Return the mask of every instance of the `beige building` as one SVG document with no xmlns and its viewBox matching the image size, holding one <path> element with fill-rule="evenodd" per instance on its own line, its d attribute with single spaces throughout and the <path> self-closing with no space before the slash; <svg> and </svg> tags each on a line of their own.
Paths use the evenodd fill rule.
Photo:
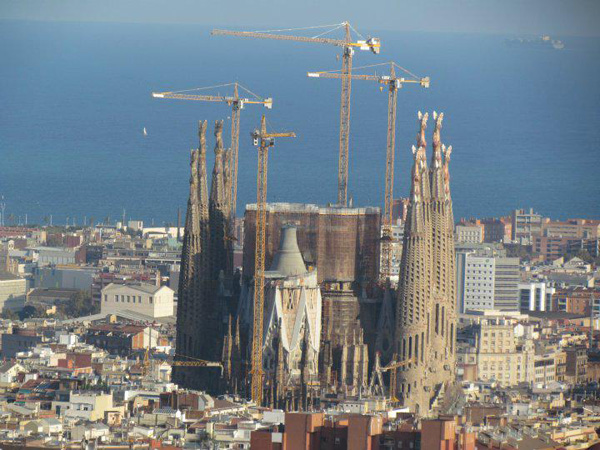
<svg viewBox="0 0 600 450">
<path fill-rule="evenodd" d="M 543 219 L 542 224 L 542 235 L 549 237 L 576 238 L 581 239 L 590 239 L 600 237 L 600 220 L 570 219 L 563 221 L 553 221 L 549 219 Z"/>
<path fill-rule="evenodd" d="M 119 285 L 111 283 L 102 289 L 101 294 L 101 314 L 113 314 L 124 311 L 131 311 L 154 318 L 172 316 L 174 313 L 174 291 L 166 286 L 157 286 L 148 284 L 130 285 Z"/>
<path fill-rule="evenodd" d="M 112 393 L 86 392 L 79 392 L 71 391 L 68 402 L 58 401 L 52 402 L 52 408 L 58 416 L 73 418 L 77 418 L 91 421 L 95 421 L 104 419 L 107 412 L 120 412 L 122 415 L 124 411 L 124 406 L 114 406 Z"/>
<path fill-rule="evenodd" d="M 456 241 L 460 243 L 482 243 L 484 240 L 484 229 L 483 225 L 479 224 L 472 224 L 467 223 L 463 224 L 455 225 L 455 231 Z"/>
<path fill-rule="evenodd" d="M 478 378 L 484 381 L 495 381 L 504 386 L 509 386 L 528 381 L 533 377 L 534 357 L 534 350 L 532 341 L 527 339 L 522 342 L 518 342 L 516 334 L 516 325 L 501 318 L 489 318 L 481 321 L 476 339 L 476 359 Z"/>
<path fill-rule="evenodd" d="M 582 352 L 574 347 L 563 348 L 556 344 L 550 344 L 548 340 L 539 339 L 538 331 L 532 326 L 527 324 L 527 316 L 516 314 L 510 317 L 494 316 L 490 314 L 470 318 L 470 326 L 473 331 L 471 341 L 461 343 L 458 355 L 458 369 L 465 381 L 494 381 L 503 386 L 513 386 L 523 382 L 542 389 L 553 383 L 569 381 L 567 370 L 567 355 L 571 352 L 573 361 L 578 358 L 572 365 L 578 369 L 577 373 L 583 378 L 585 371 L 584 355 L 579 357 Z"/>
<path fill-rule="evenodd" d="M 550 349 L 535 355 L 534 360 L 534 368 L 533 381 L 536 387 L 544 387 L 556 381 L 557 381 L 557 353 L 554 349 Z"/>
<path fill-rule="evenodd" d="M 26 285 L 26 279 L 18 277 L 10 273 L 0 271 L 0 311 L 5 308 L 13 310 L 18 310 L 22 309 L 25 303 L 27 290 Z"/>
</svg>

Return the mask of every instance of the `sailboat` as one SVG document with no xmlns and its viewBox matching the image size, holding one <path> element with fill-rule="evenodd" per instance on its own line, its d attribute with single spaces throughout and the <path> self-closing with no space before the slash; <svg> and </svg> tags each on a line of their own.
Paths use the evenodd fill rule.
<svg viewBox="0 0 600 450">
<path fill-rule="evenodd" d="M 143 135 L 146 136 L 148 135 L 147 132 L 146 128 L 144 126 L 143 131 Z"/>
</svg>

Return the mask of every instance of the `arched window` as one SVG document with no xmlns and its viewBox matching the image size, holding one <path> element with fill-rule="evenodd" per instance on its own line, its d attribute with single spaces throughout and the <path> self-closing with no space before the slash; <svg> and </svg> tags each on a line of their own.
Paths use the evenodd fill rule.
<svg viewBox="0 0 600 450">
<path fill-rule="evenodd" d="M 418 333 L 415 337 L 415 363 L 418 363 L 419 353 L 419 337 Z"/>
</svg>

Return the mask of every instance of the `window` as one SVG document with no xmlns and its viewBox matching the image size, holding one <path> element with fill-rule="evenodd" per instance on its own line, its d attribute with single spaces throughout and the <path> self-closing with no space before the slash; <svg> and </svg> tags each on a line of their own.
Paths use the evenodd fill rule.
<svg viewBox="0 0 600 450">
<path fill-rule="evenodd" d="M 153 297 L 149 297 L 149 304 L 153 304 Z"/>
<path fill-rule="evenodd" d="M 104 301 L 107 302 L 108 302 L 108 296 L 106 293 L 104 296 Z"/>
<path fill-rule="evenodd" d="M 119 296 L 117 295 L 113 296 L 115 297 L 115 302 L 118 302 L 119 300 Z"/>
</svg>

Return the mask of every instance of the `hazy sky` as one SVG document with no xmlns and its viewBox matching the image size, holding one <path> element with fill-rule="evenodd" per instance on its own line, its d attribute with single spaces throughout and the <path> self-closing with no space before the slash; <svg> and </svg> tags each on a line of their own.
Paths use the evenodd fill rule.
<svg viewBox="0 0 600 450">
<path fill-rule="evenodd" d="M 535 34 L 600 36 L 600 0 L 341 0 L 90 0 L 0 0 L 0 19 L 11 19 L 65 21 L 147 22 L 156 23 L 195 23 L 208 26 L 242 27 L 246 29 L 294 27 L 335 23 L 348 20 L 362 30 L 394 30 L 460 32 L 485 32 L 505 34 Z"/>
</svg>

